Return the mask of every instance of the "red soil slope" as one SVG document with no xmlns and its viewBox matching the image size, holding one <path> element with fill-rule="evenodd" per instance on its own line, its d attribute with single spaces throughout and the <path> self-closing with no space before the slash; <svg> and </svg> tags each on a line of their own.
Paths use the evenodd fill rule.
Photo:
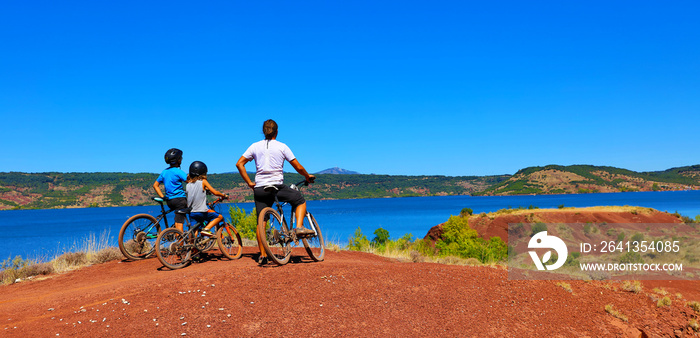
<svg viewBox="0 0 700 338">
<path fill-rule="evenodd" d="M 246 247 L 244 258 L 234 261 L 215 258 L 175 271 L 163 270 L 156 259 L 131 262 L 116 261 L 54 276 L 46 280 L 24 282 L 0 287 L 0 334 L 11 337 L 64 336 L 315 336 L 582 336 L 672 336 L 695 335 L 687 325 L 697 314 L 684 304 L 688 300 L 700 300 L 700 284 L 675 282 L 663 285 L 673 295 L 680 293 L 683 299 L 674 297 L 671 306 L 658 307 L 650 297 L 649 286 L 640 295 L 616 289 L 617 282 L 570 282 L 572 293 L 557 285 L 555 281 L 509 281 L 505 269 L 482 266 L 460 266 L 429 263 L 407 263 L 360 252 L 328 252 L 326 262 L 312 263 L 298 250 L 293 262 L 283 267 L 258 267 L 254 261 L 255 251 Z M 614 318 L 603 309 L 609 304 L 628 317 L 627 322 Z"/>
<path fill-rule="evenodd" d="M 607 223 L 611 224 L 620 223 L 641 223 L 648 224 L 671 223 L 682 223 L 682 220 L 675 215 L 647 208 L 631 207 L 593 207 L 591 208 L 561 209 L 547 209 L 517 210 L 510 213 L 497 213 L 473 215 L 469 217 L 468 223 L 471 228 L 477 231 L 482 238 L 488 239 L 496 235 L 507 242 L 509 224 L 522 223 L 535 223 L 539 222 L 546 223 Z M 442 223 L 432 228 L 425 237 L 434 240 L 440 238 L 442 231 Z"/>
</svg>

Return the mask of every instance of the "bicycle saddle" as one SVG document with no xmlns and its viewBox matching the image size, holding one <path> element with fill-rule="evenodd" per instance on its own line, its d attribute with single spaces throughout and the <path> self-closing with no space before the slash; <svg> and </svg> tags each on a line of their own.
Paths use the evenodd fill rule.
<svg viewBox="0 0 700 338">
<path fill-rule="evenodd" d="M 191 212 L 192 208 L 191 207 L 187 207 L 189 208 L 179 209 L 174 212 L 181 214 L 187 214 Z"/>
<path fill-rule="evenodd" d="M 276 191 L 280 190 L 275 186 L 273 185 L 269 185 L 262 188 L 266 191 L 268 191 L 272 190 Z"/>
</svg>

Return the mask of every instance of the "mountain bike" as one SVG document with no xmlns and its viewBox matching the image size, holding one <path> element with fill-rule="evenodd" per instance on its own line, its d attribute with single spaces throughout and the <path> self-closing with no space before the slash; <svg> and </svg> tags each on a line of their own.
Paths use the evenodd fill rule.
<svg viewBox="0 0 700 338">
<path fill-rule="evenodd" d="M 280 203 L 277 197 L 277 188 L 273 186 L 269 186 L 264 189 L 274 192 L 274 197 L 276 210 L 270 207 L 263 208 L 258 217 L 257 233 L 258 239 L 262 244 L 268 258 L 277 265 L 283 265 L 289 262 L 291 255 L 292 247 L 298 245 L 300 239 L 303 244 L 307 253 L 314 262 L 324 261 L 325 249 L 324 241 L 320 227 L 311 213 L 307 211 L 305 217 L 308 222 L 309 228 L 314 231 L 314 235 L 299 236 L 293 231 L 295 218 L 292 210 L 291 220 L 292 230 L 290 230 L 284 217 L 283 206 L 289 203 Z M 308 182 L 302 181 L 294 185 L 290 185 L 291 189 L 299 190 L 298 186 L 307 186 Z"/>
<path fill-rule="evenodd" d="M 178 269 L 190 264 L 194 257 L 211 249 L 216 242 L 222 254 L 230 259 L 239 259 L 242 255 L 242 241 L 237 229 L 225 220 L 215 226 L 215 237 L 207 237 L 200 234 L 207 222 L 200 222 L 190 227 L 184 233 L 175 228 L 169 228 L 164 230 L 158 234 L 155 247 L 156 254 L 160 262 L 165 266 L 171 269 Z M 209 209 L 214 209 L 224 198 L 220 198 L 209 204 Z"/>
<path fill-rule="evenodd" d="M 186 210 L 165 210 L 165 199 L 158 197 L 151 198 L 160 204 L 161 210 L 161 214 L 157 217 L 144 213 L 135 215 L 129 218 L 121 227 L 118 238 L 119 248 L 123 255 L 129 259 L 136 260 L 147 258 L 155 252 L 155 242 L 161 229 L 160 221 L 164 222 L 164 228 L 170 228 L 166 215 L 172 212 L 186 213 Z"/>
</svg>

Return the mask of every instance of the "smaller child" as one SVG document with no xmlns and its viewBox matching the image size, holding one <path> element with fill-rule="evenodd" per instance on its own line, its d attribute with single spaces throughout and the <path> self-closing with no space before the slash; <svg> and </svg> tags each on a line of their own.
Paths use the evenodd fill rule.
<svg viewBox="0 0 700 338">
<path fill-rule="evenodd" d="M 183 152 L 176 148 L 172 148 L 165 152 L 164 158 L 165 162 L 170 165 L 167 169 L 163 170 L 153 185 L 153 187 L 159 197 L 165 199 L 168 206 L 171 210 L 178 210 L 187 208 L 187 200 L 185 191 L 183 186 L 187 178 L 186 175 L 180 168 Z M 184 214 L 175 213 L 175 226 L 178 230 L 183 231 L 183 222 L 185 218 Z M 165 190 L 165 195 L 161 190 L 161 184 Z"/>
<path fill-rule="evenodd" d="M 211 232 L 211 228 L 223 221 L 224 217 L 213 210 L 209 209 L 206 203 L 206 190 L 217 196 L 228 198 L 228 196 L 215 190 L 207 181 L 207 167 L 202 161 L 194 161 L 189 168 L 189 173 L 186 186 L 188 207 L 192 208 L 190 215 L 190 219 L 194 222 L 207 222 L 206 226 L 200 233 L 206 236 L 211 237 L 216 236 Z"/>
</svg>

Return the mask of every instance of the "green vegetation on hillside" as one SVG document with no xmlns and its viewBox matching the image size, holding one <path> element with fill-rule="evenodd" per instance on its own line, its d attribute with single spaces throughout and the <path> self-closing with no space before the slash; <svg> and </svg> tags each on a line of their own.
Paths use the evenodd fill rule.
<svg viewBox="0 0 700 338">
<path fill-rule="evenodd" d="M 479 237 L 477 232 L 469 227 L 467 217 L 451 216 L 443 226 L 442 238 L 433 243 L 425 239 L 414 240 L 412 235 L 408 234 L 396 240 L 390 240 L 388 231 L 382 228 L 375 230 L 374 239 L 370 241 L 362 232 L 359 227 L 348 241 L 347 249 L 351 250 L 371 252 L 391 256 L 405 256 L 414 261 L 435 259 L 454 258 L 463 259 L 478 264 L 502 263 L 507 259 L 508 248 L 505 242 L 498 237 L 493 237 L 488 240 Z"/>
<path fill-rule="evenodd" d="M 342 199 L 457 195 L 551 194 L 626 191 L 650 191 L 686 189 L 690 187 L 700 187 L 700 165 L 675 168 L 657 172 L 640 172 L 605 166 L 577 165 L 567 166 L 550 165 L 542 167 L 531 167 L 520 170 L 514 175 L 478 176 L 408 176 L 354 174 L 348 175 L 318 174 L 316 183 L 303 189 L 306 199 Z M 148 173 L 30 173 L 10 172 L 0 174 L 0 209 L 39 209 L 46 208 L 145 205 L 152 204 L 151 197 L 155 196 L 152 186 L 158 174 Z M 209 181 L 218 189 L 230 194 L 233 201 L 253 201 L 251 190 L 246 186 L 238 173 L 209 174 Z M 302 175 L 285 173 L 285 183 L 291 184 L 302 180 Z"/>
<path fill-rule="evenodd" d="M 154 203 L 149 199 L 155 195 L 152 186 L 158 175 L 146 173 L 135 174 L 125 173 L 25 173 L 0 173 L 0 208 L 39 209 L 45 208 L 107 206 L 146 205 Z M 479 177 L 475 176 L 452 177 L 444 176 L 400 176 L 378 175 L 347 175 L 319 174 L 315 183 L 303 189 L 306 199 L 343 199 L 451 195 L 465 195 L 478 192 L 509 177 L 504 175 Z M 238 173 L 209 175 L 209 181 L 217 189 L 231 194 L 233 201 L 253 201 L 251 189 L 246 186 Z M 288 184 L 296 183 L 304 179 L 300 175 L 287 173 L 284 180 Z"/>
</svg>

